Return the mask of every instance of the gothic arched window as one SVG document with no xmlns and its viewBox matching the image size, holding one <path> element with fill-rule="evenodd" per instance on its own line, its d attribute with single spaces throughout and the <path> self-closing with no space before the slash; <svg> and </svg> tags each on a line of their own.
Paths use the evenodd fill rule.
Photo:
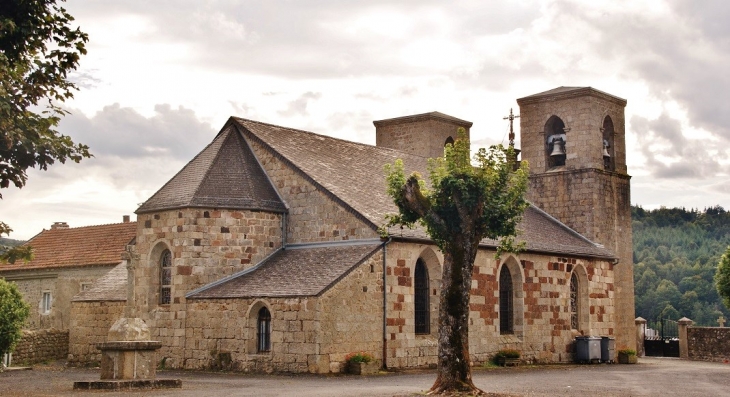
<svg viewBox="0 0 730 397">
<path fill-rule="evenodd" d="M 430 333 L 430 316 L 429 293 L 429 280 L 428 273 L 424 261 L 419 258 L 416 263 L 414 278 L 415 325 L 415 334 L 426 334 Z"/>
<path fill-rule="evenodd" d="M 579 293 L 578 278 L 574 272 L 571 277 L 570 284 L 570 308 L 569 306 L 570 314 L 571 328 L 574 329 L 579 330 L 579 303 L 580 305 Z"/>
<path fill-rule="evenodd" d="M 171 288 L 172 258 L 171 251 L 167 249 L 162 252 L 160 259 L 160 296 L 159 300 L 160 304 L 171 304 Z"/>
<path fill-rule="evenodd" d="M 445 147 L 449 144 L 454 144 L 454 140 L 453 138 L 449 136 L 446 140 L 444 144 L 444 148 Z"/>
<path fill-rule="evenodd" d="M 271 349 L 271 315 L 269 311 L 266 307 L 262 307 L 258 312 L 257 325 L 257 352 L 269 352 Z"/>
<path fill-rule="evenodd" d="M 514 317 L 513 294 L 513 287 L 511 274 L 507 266 L 502 266 L 499 279 L 499 307 L 500 329 L 500 334 L 514 334 Z"/>
</svg>

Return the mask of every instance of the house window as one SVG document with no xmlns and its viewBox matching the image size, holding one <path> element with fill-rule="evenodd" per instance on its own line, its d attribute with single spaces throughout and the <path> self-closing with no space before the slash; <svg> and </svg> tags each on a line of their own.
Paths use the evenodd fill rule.
<svg viewBox="0 0 730 397">
<path fill-rule="evenodd" d="M 41 310 L 42 314 L 46 314 L 50 313 L 51 309 L 52 300 L 51 293 L 49 292 L 43 292 L 41 304 Z"/>
<path fill-rule="evenodd" d="M 271 349 L 271 315 L 269 311 L 266 307 L 262 307 L 258 312 L 257 329 L 257 350 L 259 353 L 264 352 L 269 352 Z"/>
<path fill-rule="evenodd" d="M 571 328 L 578 330 L 579 328 L 579 323 L 578 319 L 579 307 L 578 279 L 574 272 L 571 277 L 570 284 L 570 308 Z"/>
<path fill-rule="evenodd" d="M 507 266 L 503 266 L 500 272 L 499 285 L 499 307 L 500 329 L 500 334 L 514 334 L 514 328 L 513 290 L 511 274 Z"/>
<path fill-rule="evenodd" d="M 171 304 L 171 283 L 172 261 L 172 256 L 170 250 L 166 250 L 161 254 L 160 265 L 160 304 Z"/>
<path fill-rule="evenodd" d="M 415 271 L 414 290 L 415 314 L 415 334 L 430 334 L 430 316 L 429 293 L 429 280 L 428 273 L 424 261 L 419 258 L 416 263 Z"/>
</svg>

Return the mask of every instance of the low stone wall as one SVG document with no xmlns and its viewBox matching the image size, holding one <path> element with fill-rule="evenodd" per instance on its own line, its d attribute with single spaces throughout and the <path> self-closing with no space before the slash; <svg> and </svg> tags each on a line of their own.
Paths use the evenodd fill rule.
<svg viewBox="0 0 730 397">
<path fill-rule="evenodd" d="M 66 358 L 69 346 L 69 330 L 59 330 L 51 328 L 52 329 L 34 330 L 24 330 L 22 338 L 16 346 L 13 355 L 12 361 L 13 365 L 27 365 L 46 361 Z"/>
<path fill-rule="evenodd" d="M 97 343 L 106 342 L 108 332 L 113 323 L 123 315 L 126 301 L 108 301 L 104 302 L 92 301 L 74 301 L 71 306 L 71 332 L 68 342 L 68 365 L 72 366 L 95 365 L 101 361 L 101 352 L 95 348 Z"/>
<path fill-rule="evenodd" d="M 699 360 L 720 362 L 724 362 L 730 359 L 730 328 L 710 327 L 687 327 L 688 349 L 688 358 L 694 360 Z"/>
</svg>

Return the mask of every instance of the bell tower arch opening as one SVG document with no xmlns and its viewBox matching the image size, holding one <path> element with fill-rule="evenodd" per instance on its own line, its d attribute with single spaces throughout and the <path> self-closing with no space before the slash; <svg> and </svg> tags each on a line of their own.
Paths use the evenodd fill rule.
<svg viewBox="0 0 730 397">
<path fill-rule="evenodd" d="M 615 171 L 615 165 L 614 134 L 615 134 L 613 121 L 612 121 L 611 117 L 607 115 L 603 121 L 603 125 L 601 129 L 602 136 L 603 140 L 603 149 L 602 154 L 604 162 L 604 169 L 610 171 Z"/>
<path fill-rule="evenodd" d="M 549 118 L 544 127 L 544 133 L 546 145 L 545 148 L 545 155 L 546 171 L 557 167 L 565 166 L 567 154 L 566 155 L 567 130 L 563 121 L 557 116 L 554 115 Z"/>
</svg>

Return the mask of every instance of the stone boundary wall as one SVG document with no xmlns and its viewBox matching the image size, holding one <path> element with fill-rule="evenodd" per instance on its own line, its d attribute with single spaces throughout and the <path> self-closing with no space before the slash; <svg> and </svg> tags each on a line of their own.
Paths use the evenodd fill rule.
<svg viewBox="0 0 730 397">
<path fill-rule="evenodd" d="M 26 364 L 32 364 L 50 360 L 65 359 L 69 348 L 69 330 L 52 329 L 34 330 L 23 330 L 23 335 L 21 339 L 14 349 L 12 361 L 13 365 Z"/>
<path fill-rule="evenodd" d="M 67 365 L 72 366 L 96 365 L 101 359 L 101 352 L 96 349 L 96 343 L 107 342 L 107 335 L 110 328 L 116 320 L 123 316 L 126 301 L 84 301 L 82 302 L 72 302 L 71 309 L 72 320 L 70 325 L 73 330 L 67 342 Z"/>
<path fill-rule="evenodd" d="M 730 328 L 710 327 L 687 327 L 688 349 L 688 358 L 692 360 L 698 360 L 720 362 L 725 362 L 730 359 Z"/>
</svg>

